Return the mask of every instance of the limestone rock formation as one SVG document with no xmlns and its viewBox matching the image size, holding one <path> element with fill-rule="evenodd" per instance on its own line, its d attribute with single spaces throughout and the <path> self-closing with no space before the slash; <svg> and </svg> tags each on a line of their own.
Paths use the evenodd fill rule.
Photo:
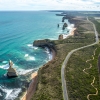
<svg viewBox="0 0 100 100">
<path fill-rule="evenodd" d="M 62 19 L 62 22 L 64 22 L 65 18 L 64 20 L 64 16 Z"/>
<path fill-rule="evenodd" d="M 66 30 L 64 29 L 68 26 L 67 23 L 64 23 L 62 29 L 62 30 Z"/>
<path fill-rule="evenodd" d="M 33 46 L 42 47 L 52 47 L 53 45 L 49 39 L 46 39 L 42 40 L 35 40 L 33 44 Z"/>
<path fill-rule="evenodd" d="M 7 74 L 7 76 L 10 78 L 15 77 L 19 76 L 18 75 L 15 68 L 11 67 L 13 66 L 13 63 L 10 59 L 9 64 L 9 68 Z"/>
<path fill-rule="evenodd" d="M 62 30 L 65 30 L 65 28 L 63 24 Z"/>
<path fill-rule="evenodd" d="M 33 42 L 33 46 L 42 47 L 43 48 L 48 47 L 51 52 L 52 48 L 56 53 L 56 49 L 54 45 L 54 41 L 53 43 L 52 40 L 46 39 L 42 40 L 36 40 Z"/>
<path fill-rule="evenodd" d="M 59 24 L 57 26 L 59 29 Z"/>
<path fill-rule="evenodd" d="M 67 27 L 68 26 L 67 23 L 63 23 L 65 24 L 62 26 Z"/>
<path fill-rule="evenodd" d="M 59 36 L 59 40 L 62 40 L 63 39 L 63 35 L 61 33 Z"/>
</svg>

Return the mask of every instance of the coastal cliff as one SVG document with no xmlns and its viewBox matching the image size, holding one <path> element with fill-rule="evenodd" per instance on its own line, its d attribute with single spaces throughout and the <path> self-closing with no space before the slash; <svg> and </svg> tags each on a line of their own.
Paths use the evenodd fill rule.
<svg viewBox="0 0 100 100">
<path fill-rule="evenodd" d="M 33 46 L 42 47 L 43 48 L 48 47 L 50 51 L 54 50 L 56 53 L 56 49 L 52 40 L 46 39 L 42 40 L 36 40 L 33 42 Z"/>
<path fill-rule="evenodd" d="M 89 45 L 89 44 L 94 42 L 94 41 L 92 38 L 91 40 L 92 34 L 94 38 L 94 33 L 88 33 L 87 35 L 87 31 L 85 26 L 90 26 L 91 24 L 87 22 L 89 21 L 82 19 L 82 21 L 80 17 L 80 19 L 75 17 L 71 20 L 72 17 L 71 16 L 70 20 L 73 21 L 72 23 L 76 22 L 75 23 L 76 25 L 74 26 L 77 26 L 77 30 L 74 31 L 75 34 L 72 38 L 72 36 L 68 38 L 59 40 L 52 41 L 46 40 L 38 40 L 34 42 L 34 46 L 40 46 L 44 47 L 45 45 L 48 46 L 48 44 L 54 44 L 54 47 L 56 47 L 57 53 L 56 57 L 51 61 L 41 67 L 38 71 L 38 82 L 35 93 L 33 96 L 32 100 L 63 100 L 63 96 L 61 77 L 61 66 L 64 60 L 64 59 L 69 52 L 74 49 L 87 45 Z M 68 79 L 72 77 L 70 73 L 72 71 L 74 71 L 68 68 L 67 72 L 69 71 L 69 77 L 65 77 L 67 78 L 68 81 L 67 81 L 67 85 L 69 86 L 72 84 L 68 84 L 70 81 L 70 83 L 72 82 L 72 78 L 71 81 L 69 80 Z M 76 86 L 74 85 L 71 87 L 69 87 L 68 86 L 68 90 L 70 90 L 69 88 L 72 88 L 70 89 L 73 90 L 76 88 L 73 89 L 73 86 Z M 91 27 L 88 27 L 88 30 L 91 30 L 92 25 Z M 84 28 L 85 28 L 83 31 L 83 21 L 84 23 Z M 70 99 L 76 99 L 71 97 L 73 96 L 70 96 Z M 89 34 L 89 38 L 88 39 L 86 38 Z M 85 85 L 84 80 L 81 80 Z M 77 81 L 77 83 L 80 83 L 80 81 Z M 74 60 L 70 63 L 71 64 L 72 64 Z M 78 32 L 76 31 L 82 31 L 80 32 L 76 33 Z M 74 92 L 72 91 L 71 92 L 70 94 Z M 80 72 L 81 74 L 81 71 L 77 71 Z M 83 32 L 83 34 L 80 33 Z M 86 92 L 84 91 L 83 91 L 84 93 Z M 82 65 L 81 63 L 80 66 Z M 80 93 L 79 91 L 78 94 Z M 79 77 L 78 75 L 77 77 Z M 75 81 L 76 83 L 76 80 Z"/>
</svg>

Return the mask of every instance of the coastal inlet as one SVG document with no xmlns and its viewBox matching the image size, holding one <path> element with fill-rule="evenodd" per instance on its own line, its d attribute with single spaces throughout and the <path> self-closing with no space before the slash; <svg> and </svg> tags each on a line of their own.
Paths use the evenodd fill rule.
<svg viewBox="0 0 100 100">
<path fill-rule="evenodd" d="M 60 34 L 68 34 L 70 33 L 66 31 L 70 31 L 72 28 L 71 24 L 67 21 L 69 20 L 64 21 L 67 23 L 68 27 L 65 28 L 65 30 L 62 30 L 62 25 L 65 23 L 61 21 L 62 17 L 55 16 L 55 12 L 40 11 L 30 12 L 0 12 L 0 100 L 9 100 L 9 99 L 13 100 L 21 95 L 22 91 L 25 91 L 28 86 L 28 85 L 30 82 L 28 79 L 27 73 L 30 73 L 36 71 L 43 65 L 49 61 L 52 57 L 48 49 L 49 48 L 42 48 L 34 47 L 32 43 L 36 40 L 46 39 L 57 40 Z M 18 73 L 18 77 L 10 79 L 6 76 L 7 70 L 9 67 L 9 61 L 10 59 L 13 63 L 13 67 L 17 70 Z M 58 29 L 57 24 L 59 24 L 59 28 Z"/>
</svg>

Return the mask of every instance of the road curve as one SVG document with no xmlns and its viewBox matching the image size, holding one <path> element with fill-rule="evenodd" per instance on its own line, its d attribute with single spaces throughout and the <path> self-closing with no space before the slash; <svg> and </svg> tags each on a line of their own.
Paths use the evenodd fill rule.
<svg viewBox="0 0 100 100">
<path fill-rule="evenodd" d="M 68 95 L 66 83 L 65 76 L 65 68 L 67 64 L 70 57 L 74 52 L 84 48 L 92 46 L 99 43 L 98 33 L 94 24 L 93 22 L 92 24 L 91 20 L 90 22 L 87 16 L 87 20 L 93 25 L 95 35 L 96 39 L 95 37 L 96 42 L 92 44 L 78 48 L 70 51 L 66 57 L 62 65 L 61 72 L 61 77 L 62 85 L 63 95 L 63 99 L 65 100 L 69 100 Z"/>
</svg>

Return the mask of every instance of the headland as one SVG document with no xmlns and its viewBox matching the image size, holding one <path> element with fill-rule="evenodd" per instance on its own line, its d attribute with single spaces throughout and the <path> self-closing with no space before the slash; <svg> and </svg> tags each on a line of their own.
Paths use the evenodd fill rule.
<svg viewBox="0 0 100 100">
<path fill-rule="evenodd" d="M 83 17 L 72 16 L 68 16 L 63 18 L 70 18 L 70 22 L 72 22 L 75 24 L 75 28 L 71 31 L 71 34 L 64 39 L 56 40 L 47 40 L 49 39 L 42 40 L 38 40 L 33 43 L 36 46 L 42 47 L 44 48 L 46 46 L 50 48 L 51 52 L 53 51 L 54 56 L 53 59 L 41 67 L 38 71 L 37 78 L 34 82 L 33 84 L 37 83 L 37 85 L 35 85 L 35 89 L 36 89 L 35 94 L 34 92 L 31 100 L 38 100 L 36 99 L 42 100 L 40 99 L 47 100 L 63 100 L 63 95 L 61 79 L 61 66 L 65 58 L 68 53 L 69 52 L 74 49 L 91 44 L 95 42 L 95 37 L 94 33 L 93 26 L 87 19 L 88 18 L 81 16 Z M 68 90 L 69 97 L 70 99 L 77 98 L 80 100 L 81 100 L 83 100 L 82 93 L 84 93 L 84 100 L 86 100 L 87 95 L 90 92 L 86 91 L 85 90 L 85 86 L 90 90 L 88 91 L 92 91 L 91 88 L 87 87 L 88 86 L 91 85 L 86 81 L 90 81 L 91 79 L 85 80 L 87 76 L 83 74 L 82 74 L 84 78 L 80 77 L 82 72 L 80 70 L 84 67 L 82 62 L 83 60 L 85 64 L 85 60 L 90 58 L 89 57 L 93 54 L 92 53 L 97 47 L 99 51 L 99 46 L 97 45 L 95 46 L 93 46 L 86 49 L 88 50 L 84 49 L 82 50 L 77 53 L 77 52 L 72 56 L 65 71 L 67 80 L 66 82 Z M 81 84 L 84 88 L 81 94 L 81 90 L 83 88 L 77 88 L 75 87 L 79 84 Z M 32 84 L 29 88 L 29 90 L 31 90 L 30 87 L 33 88 Z M 80 92 L 81 98 L 81 99 L 80 98 L 80 96 L 78 95 Z M 95 74 L 97 78 L 97 73 L 95 73 Z M 87 86 L 86 86 L 85 82 L 87 82 Z M 99 87 L 98 83 L 97 85 L 96 83 L 97 87 Z M 81 54 L 83 56 L 78 56 Z M 75 95 L 75 91 L 77 91 L 77 92 Z M 98 79 L 95 81 L 98 82 Z M 77 67 L 77 65 L 79 66 L 81 67 Z M 74 70 L 75 70 L 77 72 L 74 72 Z M 76 94 L 77 96 L 76 98 L 75 96 Z M 74 69 L 79 69 L 77 70 Z M 82 85 L 81 83 L 82 80 Z M 26 99 L 21 99 L 24 100 Z M 70 69 L 69 67 L 70 65 Z M 96 68 L 95 70 L 97 70 Z M 28 95 L 27 93 L 26 95 Z M 29 97 L 30 99 L 30 96 Z"/>
<path fill-rule="evenodd" d="M 51 55 L 52 55 L 52 59 L 46 64 L 42 66 L 39 70 L 43 68 L 44 67 L 45 67 L 49 64 L 53 62 L 51 61 L 54 61 L 57 54 L 57 50 L 54 40 L 45 39 L 43 40 L 36 40 L 33 42 L 33 46 L 40 47 L 44 49 L 46 46 L 48 48 Z M 34 94 L 36 89 L 36 84 L 38 84 L 38 77 L 39 71 L 37 72 L 34 73 L 34 71 L 31 75 L 31 79 L 30 77 L 31 81 L 31 82 L 28 89 L 27 90 L 21 98 L 21 100 L 30 100 Z M 64 34 L 63 33 L 63 38 L 61 39 L 65 39 L 71 36 L 74 36 L 74 31 L 77 29 L 73 27 L 70 31 L 70 33 L 66 35 Z M 60 40 L 55 40 L 58 41 Z"/>
</svg>

